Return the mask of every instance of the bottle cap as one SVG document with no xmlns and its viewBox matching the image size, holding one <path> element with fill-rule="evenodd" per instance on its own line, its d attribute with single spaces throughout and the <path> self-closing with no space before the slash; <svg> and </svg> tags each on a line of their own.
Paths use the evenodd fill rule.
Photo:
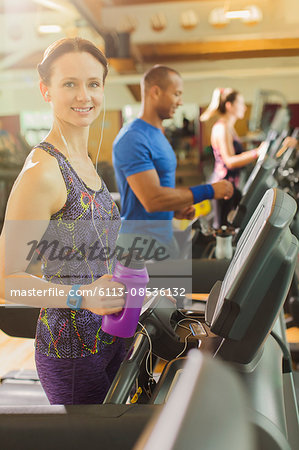
<svg viewBox="0 0 299 450">
<path fill-rule="evenodd" d="M 225 225 L 222 225 L 217 231 L 216 229 L 216 234 L 215 232 L 216 237 L 225 237 L 232 236 L 233 232 Z"/>
</svg>

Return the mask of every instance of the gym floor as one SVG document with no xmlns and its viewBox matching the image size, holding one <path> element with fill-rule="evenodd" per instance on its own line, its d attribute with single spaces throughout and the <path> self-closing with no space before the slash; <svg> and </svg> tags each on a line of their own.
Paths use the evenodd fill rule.
<svg viewBox="0 0 299 450">
<path fill-rule="evenodd" d="M 34 339 L 20 338 L 10 337 L 0 330 L 0 379 L 7 373 L 12 370 L 24 369 L 35 370 L 34 351 Z"/>
</svg>

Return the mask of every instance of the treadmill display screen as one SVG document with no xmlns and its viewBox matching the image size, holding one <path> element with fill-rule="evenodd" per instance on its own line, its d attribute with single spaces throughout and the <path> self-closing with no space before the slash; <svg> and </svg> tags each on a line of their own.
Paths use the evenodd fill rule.
<svg viewBox="0 0 299 450">
<path fill-rule="evenodd" d="M 267 191 L 244 231 L 238 243 L 234 256 L 223 281 L 221 289 L 213 317 L 213 322 L 217 317 L 221 309 L 228 292 L 237 278 L 251 250 L 253 243 L 257 240 L 265 225 L 265 224 L 271 213 L 274 196 L 274 190 L 272 189 Z"/>
</svg>

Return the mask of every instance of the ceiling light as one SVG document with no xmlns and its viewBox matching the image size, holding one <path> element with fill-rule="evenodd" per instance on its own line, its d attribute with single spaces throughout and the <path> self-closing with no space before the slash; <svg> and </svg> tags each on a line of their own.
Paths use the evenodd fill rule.
<svg viewBox="0 0 299 450">
<path fill-rule="evenodd" d="M 56 10 L 64 12 L 66 8 L 58 3 L 52 0 L 33 0 L 33 2 L 47 8 Z"/>
<path fill-rule="evenodd" d="M 160 12 L 162 13 L 157 13 L 152 16 L 150 20 L 152 29 L 157 32 L 160 32 L 164 30 L 167 26 L 167 20 L 164 13 Z"/>
<path fill-rule="evenodd" d="M 263 16 L 261 9 L 256 6 L 247 6 L 246 9 L 249 13 L 249 16 L 246 18 L 242 19 L 243 22 L 249 25 L 254 25 L 258 23 L 262 20 Z"/>
<path fill-rule="evenodd" d="M 182 28 L 186 30 L 190 30 L 195 28 L 198 24 L 199 21 L 198 18 L 197 14 L 192 10 L 185 10 L 187 11 L 183 11 L 180 16 L 180 23 Z"/>
<path fill-rule="evenodd" d="M 39 25 L 38 30 L 38 32 L 43 34 L 52 33 L 59 33 L 63 30 L 62 29 L 60 25 Z"/>
<path fill-rule="evenodd" d="M 248 10 L 238 10 L 234 11 L 227 11 L 224 13 L 226 18 L 231 20 L 232 19 L 246 19 L 250 18 L 250 11 Z"/>
<path fill-rule="evenodd" d="M 228 24 L 230 21 L 235 19 L 240 20 L 244 23 L 249 24 L 247 25 L 252 25 L 256 24 L 262 20 L 262 11 L 258 7 L 254 6 L 248 6 L 242 10 L 228 11 L 225 7 L 221 8 L 216 8 L 212 10 L 209 16 L 209 23 L 216 27 L 222 27 Z"/>
<path fill-rule="evenodd" d="M 225 9 L 223 8 L 215 8 L 210 12 L 208 22 L 212 25 L 219 28 L 224 27 L 229 23 L 229 19 L 225 16 Z"/>
<path fill-rule="evenodd" d="M 35 3 L 42 6 L 43 7 L 66 14 L 70 17 L 78 18 L 78 11 L 73 4 L 72 5 L 69 1 L 63 0 L 31 0 Z"/>
<path fill-rule="evenodd" d="M 125 15 L 127 16 L 122 17 L 121 21 L 117 29 L 118 32 L 124 32 L 131 33 L 135 31 L 137 27 L 137 20 L 135 16 L 129 15 Z"/>
</svg>

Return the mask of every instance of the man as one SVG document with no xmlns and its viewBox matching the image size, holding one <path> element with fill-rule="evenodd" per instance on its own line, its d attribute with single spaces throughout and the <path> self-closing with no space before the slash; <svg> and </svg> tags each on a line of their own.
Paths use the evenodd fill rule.
<svg viewBox="0 0 299 450">
<path fill-rule="evenodd" d="M 113 160 L 117 182 L 121 196 L 121 216 L 126 221 L 143 220 L 142 230 L 145 234 L 154 237 L 159 242 L 168 243 L 174 254 L 178 251 L 173 235 L 171 220 L 174 216 L 179 219 L 193 219 L 195 211 L 192 205 L 205 199 L 216 198 L 230 198 L 233 192 L 232 184 L 225 180 L 210 185 L 200 185 L 188 188 L 175 188 L 176 158 L 172 148 L 163 133 L 162 123 L 164 119 L 172 118 L 177 107 L 182 104 L 183 81 L 178 72 L 165 66 L 157 65 L 146 72 L 141 82 L 142 105 L 140 117 L 121 129 L 114 142 L 113 149 Z M 154 225 L 153 221 L 157 221 Z"/>
</svg>

